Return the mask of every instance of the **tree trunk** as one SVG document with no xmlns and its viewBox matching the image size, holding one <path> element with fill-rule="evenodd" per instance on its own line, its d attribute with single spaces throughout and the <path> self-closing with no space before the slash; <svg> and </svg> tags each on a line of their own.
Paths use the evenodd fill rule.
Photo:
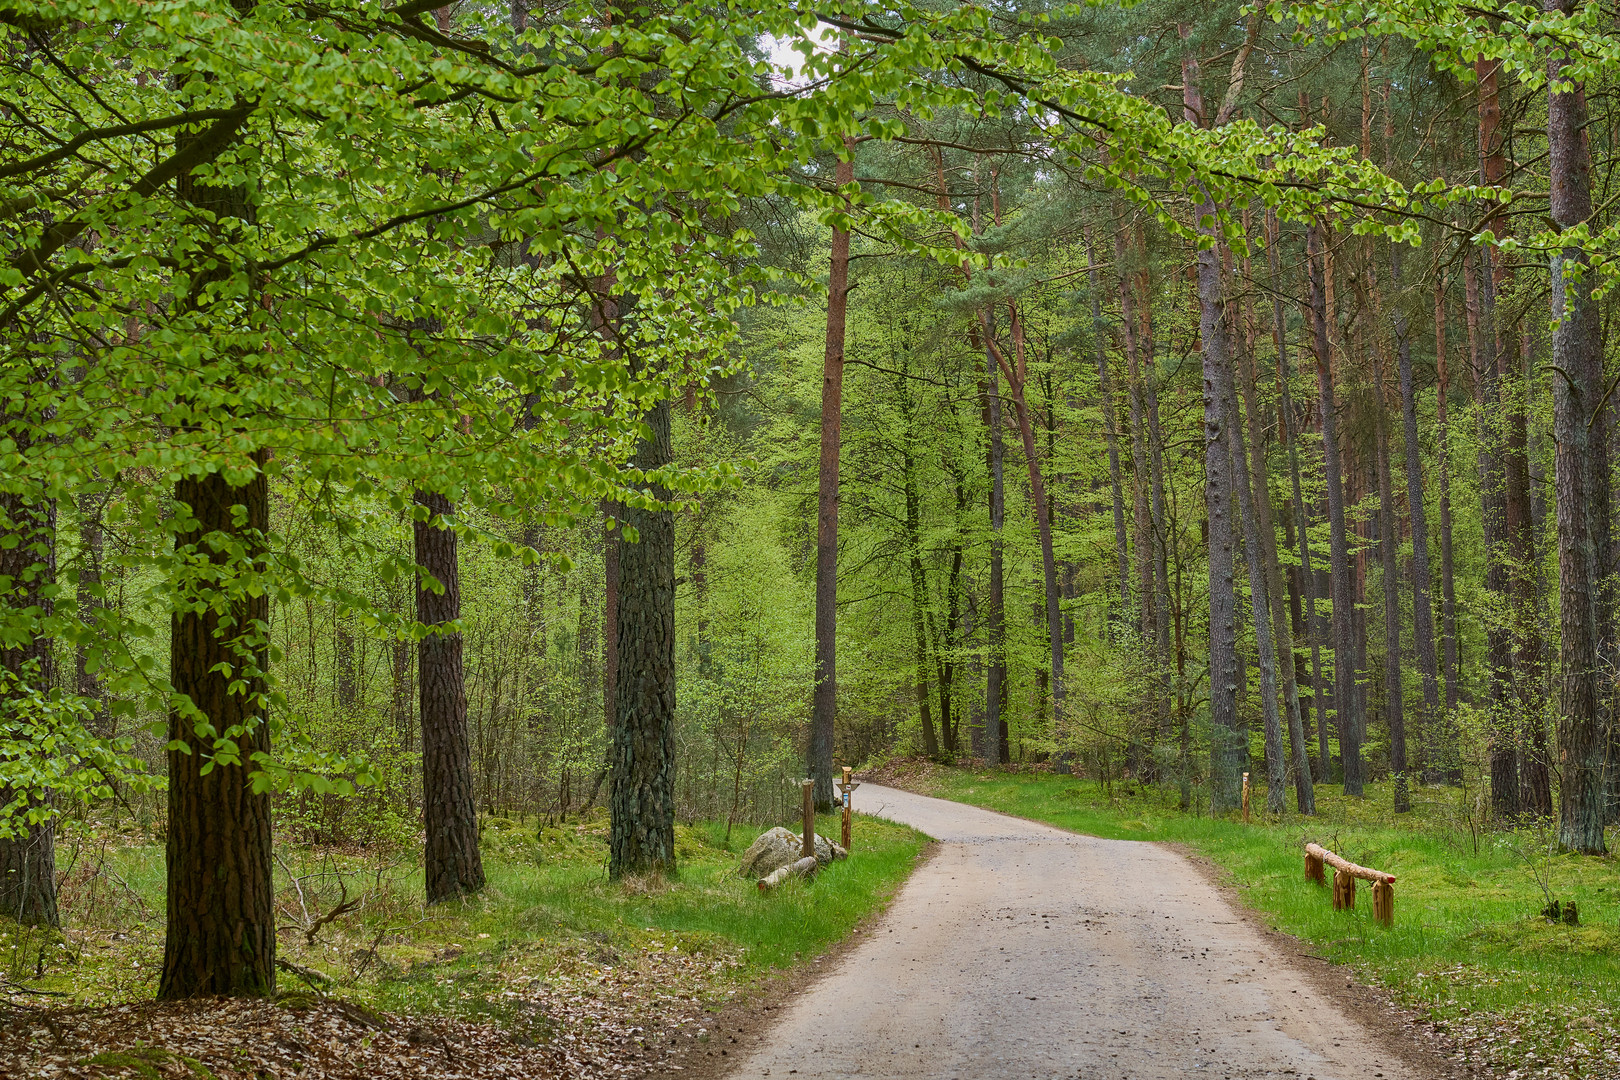
<svg viewBox="0 0 1620 1080">
<path fill-rule="evenodd" d="M 675 810 L 674 514 L 669 508 L 652 510 L 626 505 L 622 520 L 637 540 L 620 544 L 617 632 L 620 668 L 610 765 L 611 779 L 610 878 L 675 868 L 674 824 Z M 651 432 L 639 446 L 632 464 L 645 471 L 667 466 L 672 460 L 670 407 L 667 401 L 656 404 L 644 419 Z M 655 485 L 652 498 L 666 502 L 670 493 Z"/>
<path fill-rule="evenodd" d="M 1250 588 L 1250 607 L 1256 643 L 1267 769 L 1267 812 L 1279 816 L 1285 809 L 1287 766 L 1284 749 L 1277 668 L 1278 658 L 1273 632 L 1275 612 L 1281 608 L 1273 605 L 1274 592 L 1268 574 L 1260 533 L 1262 527 L 1271 531 L 1269 507 L 1260 510 L 1253 482 L 1264 483 L 1263 472 L 1251 477 L 1232 370 L 1228 365 L 1219 388 L 1226 409 L 1224 424 L 1233 471 L 1232 483 L 1237 493 Z"/>
<path fill-rule="evenodd" d="M 1441 620 L 1443 672 L 1445 687 L 1445 718 L 1437 727 L 1434 750 L 1437 758 L 1435 779 L 1451 773 L 1450 764 L 1456 752 L 1452 718 L 1459 703 L 1459 659 L 1454 576 L 1453 537 L 1449 469 L 1449 433 L 1448 410 L 1449 384 L 1448 353 L 1446 335 L 1446 284 L 1443 274 L 1436 274 L 1435 321 L 1437 376 L 1436 419 L 1437 430 L 1441 589 Z M 1440 762 L 1448 763 L 1445 769 L 1440 769 Z"/>
<path fill-rule="evenodd" d="M 0 649 L 0 668 L 16 678 L 15 697 L 20 700 L 30 691 L 47 692 L 55 679 L 53 641 L 42 633 L 44 621 L 53 616 L 56 572 L 56 501 L 41 490 L 31 497 L 18 493 L 0 493 L 0 530 L 15 540 L 14 546 L 0 548 L 0 579 L 12 583 L 8 593 L 0 597 L 13 619 L 23 612 L 30 612 L 28 635 L 19 647 Z M 42 807 L 46 793 L 26 792 L 25 803 L 7 823 L 18 835 L 0 839 L 0 914 L 25 925 L 60 926 L 55 880 L 54 821 L 28 823 L 26 813 Z M 33 448 L 32 417 L 0 411 L 0 432 L 11 439 L 18 454 L 25 455 Z M 0 807 L 11 804 L 19 795 L 15 789 L 0 786 Z M 6 709 L 6 692 L 0 688 L 0 709 Z"/>
<path fill-rule="evenodd" d="M 447 498 L 437 493 L 417 491 L 414 503 L 438 520 L 413 521 L 415 561 L 432 580 L 419 579 L 416 591 L 417 621 L 432 629 L 418 644 L 418 693 L 422 754 L 426 898 L 429 905 L 479 891 L 486 883 L 479 850 L 479 831 L 472 774 L 461 632 L 444 629 L 461 617 L 457 535 L 448 524 L 455 510 Z"/>
<path fill-rule="evenodd" d="M 1065 697 L 1063 640 L 1059 591 L 1050 517 L 1040 462 L 1036 447 L 1026 394 L 1027 372 L 1023 327 L 1015 302 L 1008 301 L 1014 353 L 1013 362 L 1006 371 L 1025 454 L 1031 487 L 1031 499 L 1035 506 L 1038 537 L 1042 553 L 1046 624 L 1050 651 L 1051 690 L 1055 733 L 1060 739 L 1063 734 Z"/>
<path fill-rule="evenodd" d="M 993 753 L 997 761 L 1004 764 L 1009 762 L 1007 730 L 1002 708 L 1007 695 L 1006 679 L 1003 545 L 1002 534 L 1005 514 L 1003 481 L 1004 455 L 998 369 L 994 348 L 994 316 L 988 309 L 981 316 L 986 352 L 986 402 L 985 419 L 988 431 L 988 467 L 990 479 L 989 505 L 991 530 L 990 567 L 987 608 L 988 640 L 985 728 L 986 757 Z"/>
<path fill-rule="evenodd" d="M 105 541 L 101 518 L 101 506 L 97 491 L 77 495 L 76 504 L 78 515 L 80 546 L 76 598 L 80 618 L 93 626 L 97 610 L 105 606 L 103 572 Z M 91 671 L 86 649 L 81 646 L 75 650 L 76 693 L 94 703 L 95 719 L 94 724 L 98 734 L 111 737 L 113 727 L 106 708 L 105 688 L 99 675 Z"/>
<path fill-rule="evenodd" d="M 814 801 L 818 812 L 831 812 L 833 802 L 833 755 L 837 701 L 836 657 L 837 645 L 837 566 L 841 433 L 841 411 L 850 246 L 850 232 L 837 228 L 832 229 L 823 377 L 818 492 L 816 598 L 816 670 L 806 768 L 814 784 Z M 835 167 L 834 182 L 841 187 L 853 183 L 853 142 L 846 138 L 844 154 Z"/>
<path fill-rule="evenodd" d="M 1607 606 L 1600 594 L 1608 553 L 1606 426 L 1598 409 L 1602 385 L 1602 350 L 1589 256 L 1573 245 L 1551 257 L 1552 313 L 1558 323 L 1553 335 L 1556 513 L 1558 530 L 1561 645 L 1561 665 L 1564 673 L 1558 739 L 1562 776 L 1558 841 L 1567 850 L 1590 854 L 1604 853 L 1603 738 L 1601 667 L 1605 645 Z M 1561 231 L 1588 221 L 1592 213 L 1590 166 L 1586 137 L 1587 109 L 1583 83 L 1575 83 L 1565 94 L 1549 89 L 1548 139 L 1551 162 L 1550 216 Z M 1571 57 L 1556 47 L 1548 59 L 1549 79 L 1555 89 Z M 1572 15 L 1575 0 L 1546 0 L 1547 10 Z M 1573 261 L 1585 271 L 1573 280 L 1564 267 Z"/>
<path fill-rule="evenodd" d="M 1408 510 L 1412 535 L 1413 634 L 1422 687 L 1424 707 L 1417 725 L 1419 752 L 1426 776 L 1433 776 L 1432 750 L 1440 717 L 1438 663 L 1434 627 L 1425 496 L 1423 484 L 1421 454 L 1416 414 L 1416 393 L 1408 323 L 1404 310 L 1398 304 L 1394 311 L 1393 320 L 1401 394 Z M 1393 281 L 1399 291 L 1402 277 L 1402 247 L 1394 244 L 1391 256 Z"/>
<path fill-rule="evenodd" d="M 1316 359 L 1330 530 L 1330 570 L 1335 679 L 1334 704 L 1346 794 L 1357 798 L 1364 794 L 1360 742 L 1360 697 L 1355 683 L 1356 660 L 1354 606 L 1345 515 L 1344 485 L 1337 435 L 1336 408 L 1328 326 L 1325 237 L 1321 227 L 1313 224 L 1307 232 L 1307 256 L 1310 272 Z"/>
<path fill-rule="evenodd" d="M 928 656 L 925 616 L 927 605 L 927 586 L 921 554 L 920 499 L 917 485 L 915 457 L 911 450 L 914 416 L 906 358 L 902 358 L 897 390 L 900 410 L 905 427 L 904 438 L 906 444 L 902 452 L 903 492 L 905 503 L 905 537 L 911 592 L 911 618 L 915 649 L 915 694 L 918 706 L 925 754 L 931 759 L 938 759 L 940 748 L 931 714 L 928 687 Z"/>
<path fill-rule="evenodd" d="M 1268 209 L 1266 217 L 1268 265 L 1272 282 L 1274 336 L 1278 390 L 1279 426 L 1289 467 L 1294 530 L 1299 545 L 1300 567 L 1291 577 L 1295 584 L 1292 597 L 1293 615 L 1310 640 L 1312 664 L 1312 704 L 1316 711 L 1320 759 L 1316 780 L 1326 780 L 1330 766 L 1322 692 L 1320 637 L 1316 632 L 1314 573 L 1310 551 L 1307 514 L 1303 497 L 1296 433 L 1298 418 L 1291 396 L 1292 369 L 1288 357 L 1279 250 L 1281 231 L 1274 209 Z M 1302 813 L 1315 813 L 1313 780 L 1308 764 L 1295 761 L 1300 773 L 1296 778 L 1296 796 Z M 1296 758 L 1310 756 L 1304 731 L 1306 710 L 1302 702 L 1298 706 L 1301 748 L 1296 751 Z M 1306 610 L 1302 621 L 1298 609 L 1300 582 L 1304 586 Z M 1291 665 L 1297 673 L 1299 664 L 1296 659 Z"/>
<path fill-rule="evenodd" d="M 266 627 L 270 614 L 269 595 L 240 595 L 223 604 L 207 594 L 217 590 L 210 586 L 199 605 L 183 607 L 171 620 L 171 677 L 174 693 L 191 707 L 170 711 L 168 729 L 170 743 L 187 748 L 168 751 L 167 926 L 159 999 L 174 1000 L 208 996 L 270 996 L 276 990 L 270 792 L 254 790 L 254 756 L 271 750 L 264 712 L 266 642 L 255 633 L 244 637 L 242 627 Z M 219 471 L 177 482 L 174 498 L 197 522 L 194 530 L 176 535 L 176 552 L 223 569 L 233 559 L 205 539 L 211 535 L 239 545 L 254 567 L 262 569 L 269 518 L 269 481 L 261 470 L 244 487 L 231 487 Z M 245 733 L 227 740 L 222 755 L 218 733 L 245 727 Z M 243 513 L 243 526 L 234 522 L 237 509 Z"/>
<path fill-rule="evenodd" d="M 1387 402 L 1384 373 L 1384 359 L 1374 351 L 1373 366 L 1377 401 L 1375 461 L 1380 502 L 1379 516 L 1380 548 L 1385 624 L 1385 708 L 1391 748 L 1391 774 L 1394 812 L 1398 814 L 1411 811 L 1400 648 L 1401 624 L 1398 554 L 1399 535 L 1394 501 Z"/>
<path fill-rule="evenodd" d="M 1099 393 L 1109 464 L 1116 551 L 1118 563 L 1120 598 L 1119 618 L 1126 618 L 1130 605 L 1130 575 L 1129 552 L 1123 503 L 1121 467 L 1116 427 L 1118 415 L 1113 398 L 1108 358 L 1107 340 L 1104 332 L 1095 253 L 1089 223 L 1085 229 L 1088 283 L 1091 295 L 1091 310 L 1099 383 Z M 1129 319 L 1128 308 L 1122 315 Z"/>
</svg>

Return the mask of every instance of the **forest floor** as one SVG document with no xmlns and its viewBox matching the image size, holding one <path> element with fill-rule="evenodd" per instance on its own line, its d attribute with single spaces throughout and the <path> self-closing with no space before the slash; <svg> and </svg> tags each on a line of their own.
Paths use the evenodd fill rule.
<svg viewBox="0 0 1620 1080">
<path fill-rule="evenodd" d="M 1104 784 L 1043 771 L 973 771 L 900 761 L 873 777 L 907 789 L 989 808 L 1097 837 L 1168 842 L 1206 859 L 1261 920 L 1309 946 L 1304 952 L 1350 969 L 1361 982 L 1383 989 L 1397 1005 L 1414 1011 L 1446 1042 L 1454 1059 L 1470 1075 L 1503 1077 L 1620 1078 L 1620 870 L 1614 859 L 1559 854 L 1546 821 L 1509 831 L 1482 827 L 1476 793 L 1446 787 L 1421 787 L 1413 793 L 1414 812 L 1394 817 L 1388 785 L 1370 785 L 1365 799 L 1346 799 L 1335 785 L 1317 785 L 1319 815 L 1264 820 L 1265 790 L 1255 792 L 1253 824 L 1178 811 L 1175 793 L 1129 783 Z M 1388 930 L 1374 921 L 1366 889 L 1351 912 L 1333 912 L 1329 891 L 1304 881 L 1302 844 L 1313 840 L 1353 861 L 1397 875 L 1395 922 Z M 1553 899 L 1577 902 L 1579 925 L 1551 921 L 1541 914 Z"/>
<path fill-rule="evenodd" d="M 484 819 L 483 852 L 490 885 L 472 901 L 424 908 L 415 853 L 277 847 L 279 998 L 272 1002 L 153 1003 L 163 944 L 163 848 L 149 839 L 92 827 L 66 828 L 60 854 L 65 935 L 0 924 L 0 1077 L 256 1079 L 518 1077 L 541 1080 L 709 1071 L 727 1051 L 715 1028 L 744 1012 L 765 1019 L 793 982 L 888 901 L 921 857 L 927 841 L 905 826 L 857 817 L 852 855 L 807 884 L 794 882 L 766 896 L 735 874 L 738 856 L 761 830 L 738 825 L 727 840 L 724 825 L 679 826 L 676 878 L 609 884 L 605 879 L 605 821 L 600 816 L 566 823 Z M 823 818 L 818 831 L 835 836 L 837 819 Z M 329 922 L 322 919 L 351 900 L 352 906 Z"/>
</svg>

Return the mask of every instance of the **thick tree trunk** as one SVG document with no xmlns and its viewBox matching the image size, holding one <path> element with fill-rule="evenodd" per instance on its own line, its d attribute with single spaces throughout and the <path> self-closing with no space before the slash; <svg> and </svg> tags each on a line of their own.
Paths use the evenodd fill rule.
<svg viewBox="0 0 1620 1080">
<path fill-rule="evenodd" d="M 472 776 L 461 632 L 443 629 L 461 618 L 457 535 L 448 523 L 455 510 L 447 498 L 436 493 L 417 491 L 414 502 L 437 520 L 413 521 L 414 561 L 434 580 L 426 583 L 419 579 L 416 592 L 417 620 L 433 630 L 418 645 L 418 693 L 422 754 L 426 898 L 429 905 L 478 891 L 486 884 L 478 845 L 479 831 Z"/>
<path fill-rule="evenodd" d="M 837 565 L 841 435 L 841 412 L 850 247 L 850 234 L 845 229 L 832 229 L 823 377 L 818 496 L 816 598 L 816 672 L 807 755 L 807 772 L 814 781 L 814 801 L 819 812 L 831 812 L 833 802 L 833 761 L 837 700 L 836 658 L 837 646 Z M 835 167 L 834 182 L 841 187 L 853 183 L 853 145 L 846 139 L 845 154 Z"/>
<path fill-rule="evenodd" d="M 222 605 L 209 595 L 199 611 L 186 607 L 172 618 L 171 680 L 175 694 L 192 709 L 171 711 L 167 730 L 171 743 L 188 748 L 168 751 L 167 932 L 158 997 L 166 1001 L 206 996 L 270 996 L 276 990 L 270 795 L 253 787 L 254 755 L 270 751 L 269 731 L 263 714 L 267 649 L 262 637 L 243 638 L 244 627 L 265 627 L 270 616 L 268 595 L 240 595 Z M 194 530 L 176 535 L 176 549 L 201 562 L 224 567 L 231 558 L 205 539 L 212 535 L 242 546 L 247 558 L 261 565 L 269 516 L 269 480 L 261 471 L 243 487 L 231 487 L 220 472 L 178 481 L 174 496 L 197 523 Z M 249 730 L 229 741 L 229 761 L 216 748 L 217 734 L 240 726 Z M 236 509 L 243 513 L 244 525 L 235 524 Z"/>
<path fill-rule="evenodd" d="M 1607 433 L 1600 407 L 1603 356 L 1589 256 L 1574 245 L 1555 253 L 1550 262 L 1553 314 L 1558 321 L 1553 337 L 1556 511 L 1558 530 L 1562 669 L 1564 674 L 1558 738 L 1562 775 L 1558 842 L 1566 849 L 1589 854 L 1604 853 L 1602 666 L 1609 627 L 1607 606 L 1601 593 L 1608 555 Z M 1576 83 L 1565 94 L 1549 90 L 1548 138 L 1551 163 L 1550 215 L 1560 231 L 1588 221 L 1592 213 L 1590 165 L 1585 129 L 1588 116 L 1583 83 Z M 1570 58 L 1556 48 L 1549 58 L 1549 78 L 1555 89 Z M 1573 14 L 1575 0 L 1545 0 L 1548 11 Z M 1575 280 L 1565 269 L 1572 262 L 1585 271 Z"/>
<path fill-rule="evenodd" d="M 1330 530 L 1330 570 L 1335 680 L 1334 703 L 1346 794 L 1358 797 L 1364 793 L 1360 742 L 1361 724 L 1361 699 L 1356 684 L 1356 651 L 1353 586 L 1349 561 L 1343 477 L 1338 446 L 1336 412 L 1328 323 L 1325 238 L 1321 228 L 1313 224 L 1307 233 L 1307 255 L 1310 271 L 1316 358 Z"/>
<path fill-rule="evenodd" d="M 56 502 L 41 490 L 34 498 L 17 493 L 0 493 L 0 531 L 14 539 L 14 546 L 0 548 L 0 580 L 10 581 L 10 591 L 0 599 L 13 618 L 27 611 L 31 625 L 26 640 L 20 647 L 0 649 L 0 667 L 16 678 L 17 698 L 27 690 L 48 691 L 55 679 L 52 639 L 43 635 L 41 623 L 54 613 L 53 591 L 56 577 Z M 60 926 L 55 877 L 54 821 L 30 824 L 26 819 L 27 810 L 40 807 L 44 793 L 29 792 L 23 806 L 7 824 L 17 835 L 0 839 L 0 915 L 26 925 Z M 27 454 L 34 444 L 31 418 L 0 412 L 0 433 L 12 440 L 18 453 Z M 9 805 L 19 795 L 14 789 L 0 786 L 0 806 Z M 0 690 L 0 713 L 7 709 L 6 694 Z M 0 714 L 0 728 L 10 725 L 10 719 Z"/>
<path fill-rule="evenodd" d="M 622 519 L 638 540 L 620 545 L 617 633 L 620 668 L 610 764 L 610 878 L 674 869 L 675 768 L 674 721 L 675 711 L 674 612 L 675 600 L 674 515 L 671 509 L 650 510 L 626 505 Z M 670 406 L 662 401 L 643 418 L 651 433 L 639 446 L 633 465 L 649 471 L 669 464 L 672 459 Z M 654 486 L 652 498 L 667 501 L 668 491 Z"/>
</svg>

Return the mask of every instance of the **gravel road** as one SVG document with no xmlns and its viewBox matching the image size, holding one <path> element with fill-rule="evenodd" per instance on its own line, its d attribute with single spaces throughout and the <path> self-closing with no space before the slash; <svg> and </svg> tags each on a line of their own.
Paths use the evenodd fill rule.
<svg viewBox="0 0 1620 1080">
<path fill-rule="evenodd" d="M 735 1080 L 849 1077 L 1012 1080 L 1031 1078 L 1142 1080 L 1289 1078 L 1296 1080 L 1426 1080 L 1431 1074 L 1391 1051 L 1279 948 L 1278 939 L 1247 923 L 1185 857 L 1156 844 L 1090 838 L 968 806 L 865 783 L 856 794 L 859 810 L 910 825 L 941 842 L 938 854 L 916 871 L 884 917 L 827 974 L 787 1005 L 759 1048 L 730 1071 Z"/>
</svg>

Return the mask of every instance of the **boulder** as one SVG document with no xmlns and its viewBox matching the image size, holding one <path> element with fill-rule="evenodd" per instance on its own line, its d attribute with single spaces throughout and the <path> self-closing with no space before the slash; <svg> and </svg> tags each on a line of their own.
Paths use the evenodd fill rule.
<svg viewBox="0 0 1620 1080">
<path fill-rule="evenodd" d="M 782 867 L 791 864 L 800 857 L 801 845 L 800 837 L 784 827 L 776 827 L 762 834 L 754 841 L 743 855 L 738 873 L 740 877 L 756 879 L 765 877 Z"/>
<path fill-rule="evenodd" d="M 758 879 L 768 876 L 780 868 L 791 865 L 800 859 L 802 850 L 802 837 L 783 827 L 776 827 L 764 833 L 753 842 L 742 857 L 738 872 L 740 877 Z M 839 845 L 818 834 L 814 837 L 817 866 L 824 866 L 847 857 L 847 851 Z"/>
</svg>

